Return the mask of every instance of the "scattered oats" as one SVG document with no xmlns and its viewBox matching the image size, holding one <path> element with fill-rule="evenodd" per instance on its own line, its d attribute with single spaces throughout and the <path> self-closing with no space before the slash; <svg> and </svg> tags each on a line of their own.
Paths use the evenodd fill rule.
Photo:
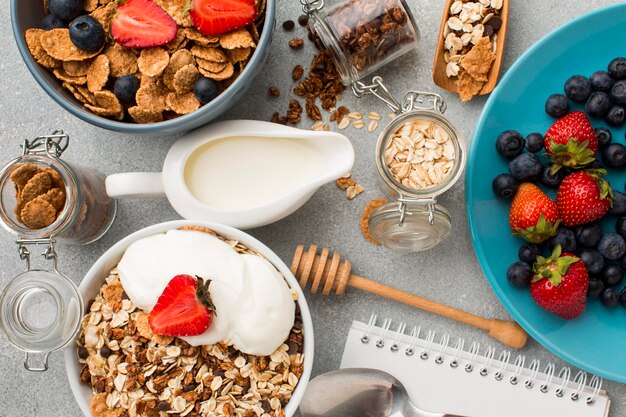
<svg viewBox="0 0 626 417">
<path fill-rule="evenodd" d="M 350 123 L 350 119 L 347 117 L 343 117 L 338 125 L 338 129 L 341 130 L 342 130 L 348 127 Z"/>
<path fill-rule="evenodd" d="M 360 120 L 364 117 L 363 116 L 361 113 L 357 112 L 350 112 L 347 116 L 352 119 L 359 120 Z"/>
<path fill-rule="evenodd" d="M 372 132 L 375 131 L 378 126 L 378 121 L 376 120 L 371 120 L 368 126 L 368 132 Z"/>
<path fill-rule="evenodd" d="M 317 121 L 311 126 L 311 130 L 318 131 L 320 131 L 324 129 L 325 123 L 322 121 Z"/>
<path fill-rule="evenodd" d="M 346 189 L 346 196 L 348 200 L 352 200 L 353 199 L 364 191 L 364 189 L 361 185 L 357 183 L 356 185 L 350 186 Z"/>
<path fill-rule="evenodd" d="M 359 129 L 363 128 L 365 124 L 365 122 L 363 120 L 359 119 L 360 120 L 355 120 L 352 125 L 354 128 Z"/>
<path fill-rule="evenodd" d="M 368 112 L 367 115 L 370 120 L 372 120 L 379 121 L 381 118 L 380 114 L 379 114 L 375 112 Z"/>
</svg>

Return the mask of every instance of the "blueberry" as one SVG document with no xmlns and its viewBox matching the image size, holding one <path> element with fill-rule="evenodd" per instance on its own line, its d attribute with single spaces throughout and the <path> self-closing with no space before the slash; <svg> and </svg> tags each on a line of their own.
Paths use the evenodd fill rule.
<svg viewBox="0 0 626 417">
<path fill-rule="evenodd" d="M 58 28 L 65 28 L 66 26 L 64 22 L 56 16 L 51 14 L 46 16 L 41 20 L 40 24 L 40 28 L 47 31 L 50 30 Z"/>
<path fill-rule="evenodd" d="M 550 188 L 556 189 L 560 184 L 563 180 L 567 174 L 565 170 L 561 169 L 554 174 L 550 173 L 550 166 L 543 167 L 543 170 L 540 179 L 541 183 Z"/>
<path fill-rule="evenodd" d="M 576 237 L 574 231 L 565 227 L 561 227 L 558 231 L 556 235 L 548 240 L 548 244 L 550 249 L 551 250 L 558 245 L 560 245 L 563 252 L 572 252 L 576 250 Z"/>
<path fill-rule="evenodd" d="M 610 208 L 608 213 L 614 215 L 622 216 L 626 215 L 626 194 L 613 190 L 614 197 L 613 204 Z"/>
<path fill-rule="evenodd" d="M 626 242 L 623 237 L 615 233 L 610 232 L 603 235 L 600 241 L 597 246 L 598 252 L 605 258 L 610 260 L 614 260 L 618 259 L 622 257 L 626 254 Z"/>
<path fill-rule="evenodd" d="M 588 115 L 592 117 L 599 118 L 603 118 L 608 112 L 611 105 L 611 101 L 608 94 L 603 92 L 593 92 L 586 101 L 585 106 L 585 110 Z"/>
<path fill-rule="evenodd" d="M 566 82 L 564 86 L 564 91 L 566 96 L 571 100 L 577 102 L 585 102 L 589 97 L 592 91 L 591 83 L 589 79 L 581 75 L 574 75 L 569 78 Z"/>
<path fill-rule="evenodd" d="M 77 17 L 83 13 L 83 0 L 49 0 L 48 7 L 50 13 L 56 16 L 61 19 L 69 21 Z"/>
<path fill-rule="evenodd" d="M 594 274 L 599 274 L 602 270 L 604 266 L 605 261 L 603 256 L 597 251 L 593 249 L 584 249 L 579 252 L 579 257 L 586 267 L 589 273 Z"/>
<path fill-rule="evenodd" d="M 536 244 L 528 243 L 524 243 L 518 251 L 518 256 L 521 261 L 527 263 L 531 265 L 535 262 L 537 257 L 540 253 L 540 249 Z"/>
<path fill-rule="evenodd" d="M 611 143 L 607 148 L 602 151 L 602 160 L 604 164 L 608 167 L 613 168 L 622 168 L 626 166 L 626 146 L 619 143 Z"/>
<path fill-rule="evenodd" d="M 521 288 L 529 285 L 533 274 L 531 268 L 528 264 L 524 262 L 519 261 L 510 265 L 507 270 L 506 275 L 507 279 L 513 286 Z"/>
<path fill-rule="evenodd" d="M 619 294 L 619 301 L 622 306 L 622 307 L 626 308 L 626 288 L 623 288 Z"/>
<path fill-rule="evenodd" d="M 612 86 L 613 80 L 610 76 L 608 72 L 604 71 L 596 71 L 589 77 L 593 91 L 599 91 L 608 92 Z"/>
<path fill-rule="evenodd" d="M 140 81 L 135 75 L 129 74 L 121 77 L 116 80 L 114 86 L 114 93 L 120 102 L 127 104 L 131 104 L 135 102 L 135 97 L 136 93 L 140 86 Z"/>
<path fill-rule="evenodd" d="M 602 292 L 604 291 L 605 287 L 604 282 L 600 279 L 596 277 L 589 277 L 588 287 L 588 291 L 587 295 L 590 297 L 595 298 L 599 297 Z"/>
<path fill-rule="evenodd" d="M 537 156 L 533 153 L 523 153 L 512 160 L 509 164 L 509 169 L 513 177 L 523 182 L 536 180 L 541 174 L 543 168 Z"/>
<path fill-rule="evenodd" d="M 88 15 L 84 15 L 78 17 L 71 22 L 69 26 L 69 33 L 72 43 L 79 49 L 89 52 L 95 52 L 101 49 L 105 41 L 105 33 L 103 28 L 99 21 L 93 17 Z"/>
<path fill-rule="evenodd" d="M 214 80 L 201 76 L 196 81 L 194 85 L 194 94 L 195 96 L 201 104 L 205 104 L 213 100 L 219 93 L 218 87 Z"/>
<path fill-rule="evenodd" d="M 612 135 L 609 129 L 605 128 L 596 128 L 595 131 L 596 136 L 598 141 L 598 145 L 599 149 L 604 149 L 610 144 L 612 139 Z"/>
<path fill-rule="evenodd" d="M 620 57 L 614 59 L 609 63 L 608 68 L 608 73 L 613 79 L 618 80 L 626 79 L 626 58 Z"/>
<path fill-rule="evenodd" d="M 601 273 L 601 277 L 606 286 L 613 286 L 618 284 L 623 278 L 624 272 L 620 266 L 615 264 L 607 264 Z"/>
<path fill-rule="evenodd" d="M 576 236 L 577 244 L 581 246 L 591 248 L 596 247 L 600 240 L 602 236 L 600 225 L 597 223 L 589 223 L 577 227 L 576 232 Z"/>
<path fill-rule="evenodd" d="M 615 228 L 618 234 L 626 239 L 626 217 L 622 216 L 621 218 L 620 216 L 616 222 Z"/>
<path fill-rule="evenodd" d="M 512 130 L 508 130 L 499 134 L 496 140 L 496 149 L 499 154 L 506 158 L 511 159 L 517 156 L 522 153 L 525 144 L 524 140 L 522 136 L 519 132 Z"/>
<path fill-rule="evenodd" d="M 534 153 L 538 152 L 542 150 L 544 146 L 544 138 L 542 134 L 534 132 L 528 135 L 525 139 L 525 143 L 526 149 L 530 152 L 534 152 Z"/>
<path fill-rule="evenodd" d="M 499 197 L 505 199 L 512 198 L 515 193 L 520 185 L 519 181 L 512 176 L 508 174 L 501 174 L 496 176 L 492 182 L 492 189 L 495 194 Z"/>
<path fill-rule="evenodd" d="M 605 118 L 605 120 L 609 125 L 614 126 L 619 126 L 623 125 L 626 118 L 626 112 L 622 106 L 615 105 L 610 108 Z"/>
<path fill-rule="evenodd" d="M 626 104 L 626 80 L 621 80 L 614 83 L 610 93 L 610 97 L 618 104 Z"/>
<path fill-rule="evenodd" d="M 545 104 L 545 112 L 550 116 L 554 118 L 560 118 L 566 115 L 569 111 L 570 106 L 568 100 L 566 96 L 562 94 L 551 94 L 548 98 Z"/>
<path fill-rule="evenodd" d="M 597 159 L 595 159 L 589 164 L 585 166 L 585 169 L 605 169 L 605 168 L 601 161 Z"/>
<path fill-rule="evenodd" d="M 607 307 L 612 307 L 616 306 L 619 300 L 619 296 L 617 292 L 614 288 L 607 288 L 601 293 L 600 298 L 600 300 L 603 305 Z"/>
</svg>

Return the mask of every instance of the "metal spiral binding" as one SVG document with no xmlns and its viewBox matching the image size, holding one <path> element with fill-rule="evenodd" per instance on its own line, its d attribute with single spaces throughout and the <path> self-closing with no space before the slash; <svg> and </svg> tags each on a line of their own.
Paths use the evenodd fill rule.
<svg viewBox="0 0 626 417">
<path fill-rule="evenodd" d="M 386 342 L 390 342 L 389 350 L 394 353 L 399 351 L 402 344 L 407 343 L 403 353 L 408 357 L 412 357 L 420 340 L 427 344 L 418 356 L 423 360 L 429 359 L 431 355 L 437 353 L 433 360 L 438 364 L 443 364 L 448 354 L 451 358 L 449 364 L 451 368 L 457 368 L 461 359 L 461 355 L 466 352 L 471 355 L 469 361 L 463 366 L 466 372 L 471 373 L 477 364 L 481 364 L 479 375 L 487 376 L 495 361 L 499 363 L 493 377 L 497 381 L 503 380 L 505 373 L 513 366 L 513 370 L 508 382 L 516 386 L 525 369 L 529 377 L 524 381 L 524 386 L 528 389 L 534 389 L 539 382 L 539 392 L 548 393 L 556 381 L 559 385 L 554 392 L 555 397 L 564 397 L 566 388 L 573 382 L 576 386 L 575 390 L 570 395 L 571 401 L 578 401 L 587 387 L 593 391 L 584 401 L 589 407 L 594 404 L 601 391 L 603 380 L 597 376 L 592 375 L 587 385 L 588 375 L 580 370 L 573 379 L 570 367 L 561 368 L 557 376 L 555 364 L 550 363 L 545 366 L 542 377 L 539 376 L 541 365 L 540 360 L 536 359 L 532 360 L 529 366 L 525 368 L 526 359 L 525 355 L 518 355 L 512 365 L 510 351 L 501 351 L 496 360 L 496 349 L 492 346 L 487 347 L 481 355 L 479 342 L 473 342 L 468 351 L 464 350 L 465 338 L 458 338 L 453 348 L 451 342 L 451 335 L 443 334 L 438 343 L 435 343 L 436 332 L 430 329 L 423 338 L 421 326 L 413 326 L 409 335 L 404 334 L 407 327 L 405 322 L 400 322 L 395 330 L 390 330 L 392 323 L 392 319 L 385 319 L 380 330 L 380 335 L 375 344 L 379 348 L 385 347 Z M 371 314 L 366 330 L 361 338 L 361 343 L 368 344 L 371 340 L 378 318 L 376 314 Z M 402 336 L 407 336 L 408 340 L 402 340 Z"/>
</svg>

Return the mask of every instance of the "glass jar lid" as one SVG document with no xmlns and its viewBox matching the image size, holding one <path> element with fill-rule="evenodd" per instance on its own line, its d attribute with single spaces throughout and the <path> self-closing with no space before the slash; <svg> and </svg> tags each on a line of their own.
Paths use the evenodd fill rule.
<svg viewBox="0 0 626 417">
<path fill-rule="evenodd" d="M 384 205 L 374 210 L 369 218 L 369 232 L 372 237 L 386 247 L 395 250 L 411 252 L 425 251 L 432 248 L 447 238 L 451 231 L 451 219 L 446 209 L 432 202 L 410 202 L 403 201 Z"/>
</svg>

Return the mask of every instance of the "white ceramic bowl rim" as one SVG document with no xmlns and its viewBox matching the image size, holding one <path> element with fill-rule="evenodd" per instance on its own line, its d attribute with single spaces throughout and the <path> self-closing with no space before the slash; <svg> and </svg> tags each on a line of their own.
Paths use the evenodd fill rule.
<svg viewBox="0 0 626 417">
<path fill-rule="evenodd" d="M 309 308 L 303 293 L 296 279 L 285 264 L 272 250 L 255 238 L 237 229 L 213 222 L 186 220 L 176 220 L 152 225 L 135 232 L 124 238 L 115 244 L 100 257 L 89 270 L 79 286 L 79 290 L 84 299 L 91 298 L 100 287 L 109 270 L 118 263 L 127 247 L 133 242 L 141 238 L 190 225 L 206 227 L 225 237 L 237 240 L 251 249 L 261 254 L 283 274 L 289 286 L 298 293 L 298 303 L 302 315 L 304 338 L 303 352 L 305 356 L 302 375 L 285 409 L 286 416 L 290 417 L 294 415 L 303 396 L 311 373 L 314 351 L 314 342 L 313 327 Z M 73 394 L 84 415 L 90 417 L 89 405 L 93 395 L 89 387 L 79 382 L 81 368 L 76 357 L 76 344 L 74 339 L 64 350 L 64 354 L 68 379 Z"/>
</svg>

